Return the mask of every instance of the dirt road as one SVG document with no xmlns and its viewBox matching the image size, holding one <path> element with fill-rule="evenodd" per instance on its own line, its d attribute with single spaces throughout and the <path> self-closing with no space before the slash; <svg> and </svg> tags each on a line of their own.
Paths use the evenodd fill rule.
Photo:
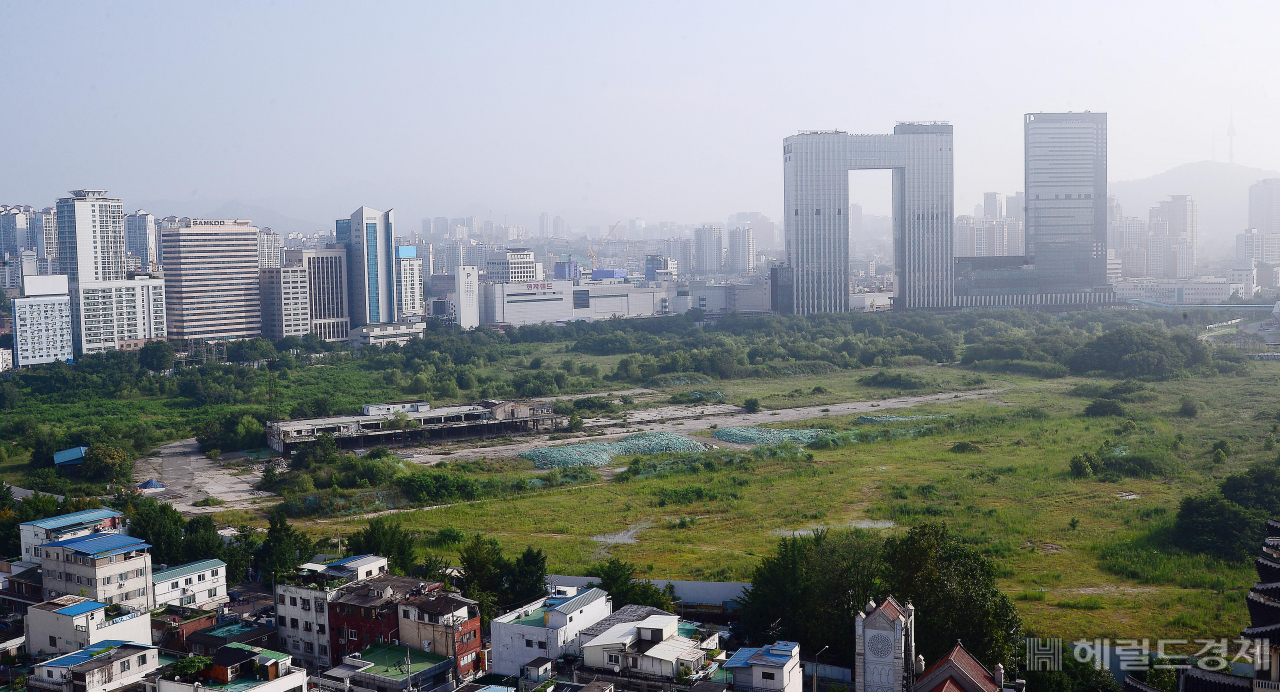
<svg viewBox="0 0 1280 692">
<path fill-rule="evenodd" d="M 252 507 L 254 499 L 275 496 L 270 493 L 256 490 L 252 487 L 261 477 L 260 469 L 247 472 L 225 467 L 202 454 L 195 439 L 186 439 L 159 447 L 153 454 L 139 461 L 135 466 L 135 484 L 154 477 L 167 486 L 163 491 L 148 494 L 170 504 L 182 514 L 211 513 L 231 509 Z M 207 497 L 214 497 L 222 500 L 227 504 L 205 507 L 194 506 L 193 503 Z"/>
</svg>

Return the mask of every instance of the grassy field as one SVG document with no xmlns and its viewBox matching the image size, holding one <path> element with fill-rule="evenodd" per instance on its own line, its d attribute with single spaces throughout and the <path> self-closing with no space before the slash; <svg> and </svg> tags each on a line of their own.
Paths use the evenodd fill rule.
<svg viewBox="0 0 1280 692">
<path fill-rule="evenodd" d="M 813 462 L 757 462 L 749 468 L 597 484 L 398 515 L 411 527 L 424 533 L 448 526 L 493 535 L 510 553 L 530 544 L 547 552 L 551 570 L 576 574 L 607 555 L 627 558 L 651 578 L 746 580 L 758 559 L 772 549 L 780 534 L 823 527 L 870 527 L 872 531 L 893 532 L 922 519 L 942 519 L 997 562 L 1001 585 L 1016 601 L 1031 631 L 1068 637 L 1235 636 L 1247 620 L 1242 597 L 1255 578 L 1249 565 L 1228 565 L 1167 550 L 1158 535 L 1171 523 L 1180 497 L 1212 487 L 1218 480 L 1276 452 L 1263 450 L 1263 438 L 1273 428 L 1280 364 L 1260 362 L 1250 378 L 1222 377 L 1156 383 L 1154 400 L 1132 404 L 1137 429 L 1122 431 L 1119 418 L 1093 419 L 1080 415 L 1089 399 L 1070 395 L 1082 379 L 1041 380 L 987 375 L 991 385 L 1013 385 L 985 401 L 923 406 L 910 412 L 971 417 L 966 425 L 920 437 L 815 452 Z M 1173 462 L 1169 474 L 1109 481 L 1072 479 L 1067 468 L 1071 455 L 1105 445 L 1145 453 L 1161 452 Z M 818 383 L 846 398 L 858 387 L 855 373 L 848 378 L 794 378 L 724 383 L 736 393 L 788 392 Z M 355 531 L 363 520 L 302 524 L 319 537 Z M 1218 439 L 1229 439 L 1236 454 L 1215 465 L 1208 449 Z M 1182 395 L 1191 394 L 1205 405 L 1197 418 L 1177 415 Z M 917 369 L 958 385 L 966 373 L 948 368 Z M 864 426 L 829 416 L 820 423 L 838 430 Z M 963 440 L 981 451 L 957 454 L 950 449 Z M 521 472 L 510 464 L 471 474 Z M 680 490 L 700 490 L 702 501 L 666 500 L 694 494 Z M 1045 412 L 1046 418 L 1021 415 L 1029 406 Z"/>
</svg>

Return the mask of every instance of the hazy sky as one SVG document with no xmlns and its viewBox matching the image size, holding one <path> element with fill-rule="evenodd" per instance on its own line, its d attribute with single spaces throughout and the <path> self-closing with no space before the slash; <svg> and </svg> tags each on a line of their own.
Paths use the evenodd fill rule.
<svg viewBox="0 0 1280 692">
<path fill-rule="evenodd" d="M 1225 161 L 1227 120 L 1234 109 L 1237 163 L 1280 168 L 1280 40 L 1280 2 L 829 3 L 461 3 L 257 2 L 4 3 L 0 71 L 6 89 L 0 127 L 6 138 L 0 173 L 0 202 L 46 205 L 72 187 L 103 187 L 126 200 L 170 200 L 194 215 L 224 200 L 241 200 L 320 222 L 350 213 L 356 206 L 395 207 L 402 228 L 425 216 L 474 214 L 530 224 L 543 209 L 585 224 L 600 216 L 699 222 L 753 209 L 776 217 L 781 204 L 781 139 L 804 128 L 888 133 L 896 120 L 945 120 L 955 124 L 957 213 L 968 213 L 983 191 L 1022 189 L 1022 114 L 1029 111 L 1090 110 L 1110 113 L 1110 179 L 1140 178 L 1213 154 Z M 888 213 L 888 196 L 864 200 L 867 212 Z"/>
</svg>

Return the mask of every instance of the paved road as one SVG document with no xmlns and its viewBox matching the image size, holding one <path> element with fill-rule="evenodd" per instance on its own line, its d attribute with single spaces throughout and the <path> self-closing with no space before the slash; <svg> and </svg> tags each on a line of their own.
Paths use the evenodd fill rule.
<svg viewBox="0 0 1280 692">
<path fill-rule="evenodd" d="M 22 499 L 32 496 L 36 491 L 26 489 L 15 486 L 9 485 L 12 494 L 15 499 Z M 43 495 L 50 495 L 60 502 L 64 499 L 63 496 L 50 493 L 40 493 Z"/>
<path fill-rule="evenodd" d="M 719 427 L 750 426 L 858 413 L 874 413 L 928 403 L 984 398 L 1009 389 L 1005 387 L 969 391 L 907 396 L 878 400 L 859 401 L 747 413 L 740 407 L 722 404 L 711 404 L 703 406 L 669 406 L 630 413 L 631 425 L 606 435 L 561 442 L 550 442 L 546 436 L 521 437 L 517 443 L 503 446 L 452 450 L 447 453 L 428 447 L 413 449 L 413 460 L 419 463 L 433 464 L 443 460 L 462 460 L 486 458 L 510 458 L 530 449 L 592 441 L 608 441 L 638 432 L 656 432 L 689 433 Z M 635 420 L 644 413 L 642 422 Z"/>
</svg>

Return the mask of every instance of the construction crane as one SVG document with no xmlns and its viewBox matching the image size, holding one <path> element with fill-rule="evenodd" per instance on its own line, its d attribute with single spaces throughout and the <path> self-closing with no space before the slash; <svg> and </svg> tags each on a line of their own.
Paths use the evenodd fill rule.
<svg viewBox="0 0 1280 692">
<path fill-rule="evenodd" d="M 612 226 L 609 231 L 600 242 L 599 246 L 588 246 L 588 255 L 593 271 L 597 265 L 597 253 L 599 249 L 603 249 L 604 244 L 611 238 L 616 230 L 622 224 L 621 220 Z"/>
</svg>

